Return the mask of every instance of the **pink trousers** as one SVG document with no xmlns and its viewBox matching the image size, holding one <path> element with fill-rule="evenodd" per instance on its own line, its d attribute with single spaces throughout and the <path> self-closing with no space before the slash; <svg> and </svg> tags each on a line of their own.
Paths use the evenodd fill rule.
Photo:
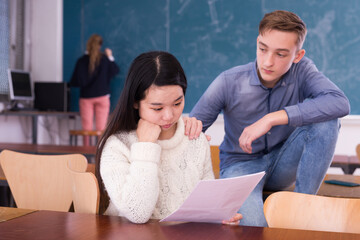
<svg viewBox="0 0 360 240">
<path fill-rule="evenodd" d="M 96 130 L 100 130 L 101 131 L 105 129 L 107 122 L 109 114 L 110 108 L 110 96 L 108 95 L 92 98 L 80 98 L 79 103 L 80 113 L 82 125 L 83 130 L 89 130 L 87 131 L 93 130 L 93 126 L 94 116 L 95 114 L 95 126 Z M 85 146 L 89 145 L 90 141 L 89 137 L 85 136 L 83 140 Z"/>
</svg>

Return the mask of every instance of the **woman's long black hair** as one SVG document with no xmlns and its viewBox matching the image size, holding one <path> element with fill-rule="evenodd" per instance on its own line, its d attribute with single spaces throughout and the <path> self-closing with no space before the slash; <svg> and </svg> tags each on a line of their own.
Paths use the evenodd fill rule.
<svg viewBox="0 0 360 240">
<path fill-rule="evenodd" d="M 100 206 L 99 213 L 102 214 L 106 209 L 109 203 L 109 198 L 106 192 L 100 173 L 100 164 L 102 151 L 107 140 L 113 134 L 121 132 L 128 132 L 136 129 L 140 117 L 138 110 L 134 108 L 134 105 L 139 103 L 143 99 L 145 98 L 146 90 L 152 85 L 160 86 L 173 85 L 179 85 L 183 90 L 184 96 L 187 88 L 187 81 L 184 71 L 179 62 L 172 54 L 161 51 L 153 51 L 149 52 L 143 53 L 134 59 L 129 69 L 126 79 L 125 84 L 115 109 L 111 115 L 110 120 L 106 129 L 97 146 L 96 161 L 96 176 L 98 180 L 100 191 Z"/>
</svg>

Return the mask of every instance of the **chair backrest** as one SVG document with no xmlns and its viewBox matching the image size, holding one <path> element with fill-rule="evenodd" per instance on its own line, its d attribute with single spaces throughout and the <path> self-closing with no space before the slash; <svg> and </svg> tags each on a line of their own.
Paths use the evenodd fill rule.
<svg viewBox="0 0 360 240">
<path fill-rule="evenodd" d="M 356 147 L 356 154 L 359 161 L 360 161 L 360 145 L 359 143 Z"/>
<path fill-rule="evenodd" d="M 94 174 L 95 176 L 95 164 L 93 163 L 88 163 L 88 165 L 86 171 L 86 172 L 90 172 Z"/>
<path fill-rule="evenodd" d="M 266 200 L 264 204 L 264 211 L 265 217 L 268 223 L 269 227 L 296 229 L 339 232 L 360 233 L 360 199 L 355 199 L 328 197 L 291 192 L 282 191 L 271 194 Z"/>
<path fill-rule="evenodd" d="M 211 153 L 211 157 L 213 170 L 215 178 L 219 178 L 220 167 L 219 146 L 213 145 L 210 146 Z"/>
<path fill-rule="evenodd" d="M 80 154 L 56 155 L 41 155 L 20 153 L 8 150 L 3 150 L 0 154 L 0 162 L 17 206 L 20 208 L 42 210 L 69 211 L 72 202 L 71 183 L 70 175 L 67 169 L 67 164 L 70 160 L 73 168 L 81 172 L 85 172 L 87 165 L 87 161 L 86 157 Z"/>
<path fill-rule="evenodd" d="M 1 163 L 0 166 L 0 180 L 6 180 L 6 178 L 3 171 L 1 167 Z"/>
<path fill-rule="evenodd" d="M 72 170 L 72 166 L 70 162 L 67 169 L 71 175 L 72 183 L 72 196 L 74 207 L 75 212 L 82 213 L 90 213 L 97 214 L 99 210 L 100 193 L 99 190 L 98 182 L 95 176 L 92 172 L 79 172 L 75 170 Z"/>
</svg>

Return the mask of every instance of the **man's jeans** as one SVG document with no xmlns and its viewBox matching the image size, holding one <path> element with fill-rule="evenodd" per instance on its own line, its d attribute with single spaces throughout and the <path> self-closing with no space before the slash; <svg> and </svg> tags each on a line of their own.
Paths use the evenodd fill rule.
<svg viewBox="0 0 360 240">
<path fill-rule="evenodd" d="M 292 185 L 295 181 L 295 192 L 311 194 L 316 194 L 331 163 L 333 156 L 338 135 L 339 127 L 339 121 L 336 119 L 330 121 L 312 124 L 296 128 L 283 145 L 273 149 L 271 152 L 258 158 L 252 158 L 248 160 L 241 160 L 225 168 L 220 170 L 220 178 L 227 178 L 265 171 L 266 175 L 256 187 L 242 206 L 239 211 L 244 216 L 239 225 L 258 226 L 267 226 L 263 211 L 263 189 L 270 190 L 281 190 Z"/>
</svg>

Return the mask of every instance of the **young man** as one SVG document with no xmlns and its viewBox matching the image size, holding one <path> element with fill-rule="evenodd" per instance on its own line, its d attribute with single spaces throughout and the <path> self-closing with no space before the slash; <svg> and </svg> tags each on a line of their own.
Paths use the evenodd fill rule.
<svg viewBox="0 0 360 240">
<path fill-rule="evenodd" d="M 249 197 L 239 211 L 244 217 L 240 224 L 256 226 L 267 226 L 263 211 L 262 189 L 280 190 L 290 186 L 295 180 L 295 191 L 305 193 L 316 194 L 330 164 L 332 159 L 338 135 L 339 125 L 337 118 L 347 115 L 350 109 L 348 100 L 342 91 L 319 71 L 311 60 L 304 57 L 305 51 L 302 47 L 306 34 L 306 27 L 303 21 L 293 13 L 285 11 L 275 11 L 265 15 L 259 26 L 259 35 L 257 39 L 257 61 L 244 65 L 235 67 L 220 74 L 208 88 L 189 115 L 203 121 L 203 132 L 216 120 L 219 113 L 223 112 L 225 127 L 225 136 L 220 148 L 220 177 L 225 178 L 266 171 L 266 175 Z"/>
</svg>

